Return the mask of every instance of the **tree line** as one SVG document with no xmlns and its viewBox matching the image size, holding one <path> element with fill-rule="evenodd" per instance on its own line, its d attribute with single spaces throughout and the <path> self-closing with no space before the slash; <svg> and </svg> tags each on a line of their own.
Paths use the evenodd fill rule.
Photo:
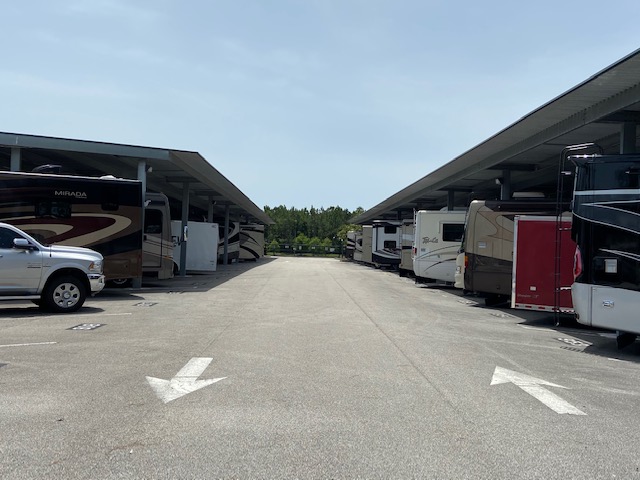
<svg viewBox="0 0 640 480">
<path fill-rule="evenodd" d="M 306 208 L 298 209 L 282 205 L 272 208 L 266 205 L 263 210 L 275 223 L 266 227 L 265 235 L 265 244 L 268 250 L 276 250 L 285 245 L 297 245 L 307 247 L 336 247 L 345 243 L 347 231 L 361 227 L 348 223 L 353 218 L 365 211 L 360 207 L 353 211 L 336 206 L 327 208 Z"/>
</svg>

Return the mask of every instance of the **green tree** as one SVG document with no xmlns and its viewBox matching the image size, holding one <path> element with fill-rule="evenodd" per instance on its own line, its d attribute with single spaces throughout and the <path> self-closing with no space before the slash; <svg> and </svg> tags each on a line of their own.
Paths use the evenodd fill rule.
<svg viewBox="0 0 640 480">
<path fill-rule="evenodd" d="M 268 251 L 272 254 L 278 253 L 280 250 L 280 245 L 278 241 L 274 239 L 268 244 Z"/>
<path fill-rule="evenodd" d="M 280 244 L 290 244 L 297 243 L 309 246 L 308 240 L 315 237 L 322 239 L 329 239 L 332 245 L 346 241 L 346 232 L 350 229 L 360 228 L 349 224 L 350 220 L 364 211 L 360 206 L 353 212 L 335 205 L 326 209 L 313 207 L 300 209 L 281 205 L 276 207 L 265 206 L 264 211 L 276 222 L 267 228 L 265 234 L 265 241 L 269 246 L 274 240 Z M 307 241 L 297 241 L 297 237 L 303 233 Z M 326 242 L 321 239 L 320 243 Z"/>
</svg>

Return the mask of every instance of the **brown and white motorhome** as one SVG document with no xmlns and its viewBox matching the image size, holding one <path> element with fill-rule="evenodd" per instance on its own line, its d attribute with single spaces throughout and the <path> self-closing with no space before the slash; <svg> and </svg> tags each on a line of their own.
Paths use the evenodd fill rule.
<svg viewBox="0 0 640 480">
<path fill-rule="evenodd" d="M 124 285 L 146 273 L 156 274 L 161 278 L 170 278 L 172 274 L 172 247 L 168 200 L 164 194 L 147 193 L 144 208 L 142 201 L 142 183 L 136 180 L 122 179 L 111 176 L 95 177 L 53 174 L 16 172 L 0 172 L 0 220 L 16 226 L 40 241 L 50 244 L 87 247 L 99 252 L 104 256 L 104 272 L 106 280 L 114 284 Z M 145 210 L 143 227 L 143 207 Z"/>
<path fill-rule="evenodd" d="M 169 203 L 168 197 L 161 193 L 147 192 L 145 196 L 144 232 L 143 241 L 143 275 L 157 276 L 159 280 L 172 278 L 174 270 L 174 245 L 176 241 L 172 235 L 172 230 Z"/>
<path fill-rule="evenodd" d="M 95 177 L 19 172 L 0 172 L 0 219 L 21 229 L 39 241 L 49 244 L 88 247 L 102 254 L 104 258 L 104 272 L 106 280 L 131 279 L 142 276 L 142 219 L 143 215 L 141 182 L 110 177 Z"/>
</svg>

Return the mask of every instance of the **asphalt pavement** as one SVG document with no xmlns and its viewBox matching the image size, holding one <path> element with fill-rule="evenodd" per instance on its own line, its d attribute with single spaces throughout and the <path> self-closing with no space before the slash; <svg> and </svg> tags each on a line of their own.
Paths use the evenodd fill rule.
<svg viewBox="0 0 640 480">
<path fill-rule="evenodd" d="M 26 302 L 0 302 L 0 479 L 143 479 L 282 478 L 570 479 L 639 478 L 640 341 L 619 352 L 612 334 L 573 325 L 557 327 L 551 314 L 485 307 L 480 300 L 450 288 L 419 286 L 395 273 L 335 259 L 283 257 L 219 267 L 215 274 L 143 282 L 142 289 L 106 289 L 75 314 L 51 315 Z"/>
</svg>

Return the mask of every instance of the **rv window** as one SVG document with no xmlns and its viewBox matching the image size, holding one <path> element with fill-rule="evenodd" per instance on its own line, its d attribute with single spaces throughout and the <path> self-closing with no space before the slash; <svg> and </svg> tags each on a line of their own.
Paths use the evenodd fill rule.
<svg viewBox="0 0 640 480">
<path fill-rule="evenodd" d="M 394 241 L 384 241 L 384 248 L 387 249 L 396 249 L 396 242 Z"/>
<path fill-rule="evenodd" d="M 144 234 L 158 234 L 162 233 L 163 218 L 162 212 L 159 210 L 152 209 L 154 210 L 145 210 L 145 217 Z"/>
<path fill-rule="evenodd" d="M 638 188 L 639 181 L 638 172 L 635 168 L 635 163 L 618 161 L 620 162 L 612 162 L 588 165 L 588 175 L 579 175 L 576 190 L 599 190 L 622 189 L 631 189 Z"/>
<path fill-rule="evenodd" d="M 71 218 L 71 204 L 67 202 L 41 202 L 36 205 L 36 209 L 35 216 L 38 217 Z"/>
<path fill-rule="evenodd" d="M 461 242 L 464 232 L 464 224 L 442 224 L 443 237 L 443 241 Z"/>
<path fill-rule="evenodd" d="M 396 234 L 397 232 L 397 227 L 393 226 L 385 226 L 384 229 L 384 233 L 387 234 Z"/>
</svg>

